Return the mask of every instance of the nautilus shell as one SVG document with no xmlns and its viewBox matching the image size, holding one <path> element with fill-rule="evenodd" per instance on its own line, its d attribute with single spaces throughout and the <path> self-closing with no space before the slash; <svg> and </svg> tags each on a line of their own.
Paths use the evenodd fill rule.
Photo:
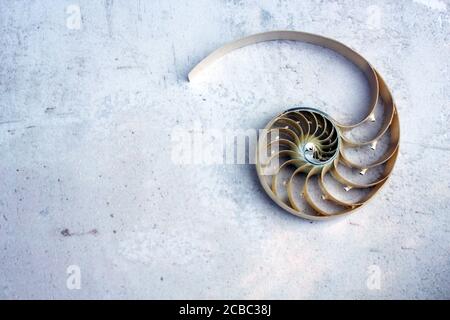
<svg viewBox="0 0 450 320">
<path fill-rule="evenodd" d="M 367 80 L 370 90 L 370 98 L 364 112 L 364 117 L 355 123 L 341 123 L 331 116 L 317 109 L 300 106 L 294 106 L 274 117 L 266 126 L 259 138 L 256 157 L 256 168 L 258 176 L 265 191 L 277 204 L 290 213 L 307 219 L 322 220 L 345 215 L 363 206 L 384 185 L 392 171 L 398 154 L 400 133 L 398 113 L 390 91 L 379 73 L 360 55 L 340 42 L 321 36 L 308 33 L 292 31 L 274 31 L 252 35 L 235 41 L 216 50 L 203 60 L 188 75 L 191 82 L 202 70 L 228 52 L 251 44 L 265 41 L 284 40 L 301 41 L 331 49 L 345 57 L 361 70 Z M 374 122 L 378 123 L 377 132 L 365 140 L 352 137 L 351 132 L 369 128 Z M 377 108 L 382 108 L 381 119 L 376 119 Z M 350 154 L 369 155 L 356 160 Z"/>
</svg>

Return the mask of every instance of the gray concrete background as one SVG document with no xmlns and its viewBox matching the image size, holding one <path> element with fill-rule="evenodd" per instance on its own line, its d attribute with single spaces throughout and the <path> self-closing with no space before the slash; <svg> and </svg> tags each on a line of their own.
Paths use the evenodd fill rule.
<svg viewBox="0 0 450 320">
<path fill-rule="evenodd" d="M 359 298 L 450 298 L 450 209 L 449 2 L 444 0 L 378 1 L 0 1 L 0 298 Z M 340 40 L 365 56 L 385 78 L 397 102 L 401 124 L 401 151 L 392 177 L 374 200 L 354 215 L 327 223 L 311 223 L 282 212 L 263 192 L 251 165 L 178 166 L 171 161 L 171 132 L 175 126 L 215 128 L 260 128 L 275 114 L 298 102 L 315 106 L 333 115 L 354 116 L 365 102 L 366 88 L 361 76 L 352 66 L 327 50 L 291 43 L 264 43 L 234 52 L 209 69 L 204 80 L 191 84 L 186 81 L 187 72 L 207 53 L 228 41 L 259 31 L 287 29 L 318 33 Z M 81 272 L 81 290 L 67 288 L 67 267 L 77 265 Z M 79 30 L 76 25 L 76 6 L 80 7 L 81 21 Z M 379 274 L 379 289 L 369 283 Z"/>
</svg>

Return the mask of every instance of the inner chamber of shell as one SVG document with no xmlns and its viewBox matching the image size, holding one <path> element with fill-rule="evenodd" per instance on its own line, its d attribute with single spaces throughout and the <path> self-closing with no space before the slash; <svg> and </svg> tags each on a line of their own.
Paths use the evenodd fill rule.
<svg viewBox="0 0 450 320">
<path fill-rule="evenodd" d="M 270 126 L 269 132 L 271 139 L 266 146 L 272 152 L 268 156 L 274 157 L 278 160 L 280 154 L 275 152 L 282 151 L 281 155 L 288 156 L 291 164 L 297 166 L 304 166 L 305 170 L 309 170 L 316 166 L 321 166 L 326 164 L 333 160 L 338 154 L 339 138 L 338 131 L 331 120 L 324 114 L 312 109 L 296 108 L 287 111 L 275 118 Z"/>
</svg>

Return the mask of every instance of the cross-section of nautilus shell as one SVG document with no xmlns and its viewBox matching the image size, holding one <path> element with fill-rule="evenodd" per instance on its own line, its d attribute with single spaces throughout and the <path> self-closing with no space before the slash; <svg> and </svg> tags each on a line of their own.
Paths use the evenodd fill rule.
<svg viewBox="0 0 450 320">
<path fill-rule="evenodd" d="M 342 123 L 320 110 L 298 106 L 289 109 L 279 114 L 268 123 L 258 141 L 256 160 L 257 173 L 265 191 L 279 206 L 293 214 L 307 219 L 322 220 L 347 214 L 363 206 L 386 182 L 393 169 L 399 149 L 399 122 L 397 110 L 390 92 L 382 77 L 361 55 L 338 41 L 318 35 L 293 31 L 273 31 L 253 35 L 231 42 L 216 50 L 200 62 L 188 75 L 191 81 L 209 65 L 230 51 L 252 44 L 265 41 L 281 40 L 300 41 L 331 49 L 352 62 L 366 77 L 371 92 L 368 106 L 363 107 L 364 117 L 354 123 Z M 361 138 L 355 138 L 354 132 L 371 131 L 375 127 L 375 133 L 365 135 Z"/>
<path fill-rule="evenodd" d="M 266 127 L 258 142 L 257 169 L 258 174 L 265 190 L 275 202 L 288 211 L 299 216 L 312 219 L 324 219 L 341 215 L 363 206 L 385 182 L 393 168 L 398 148 L 398 119 L 393 108 L 388 116 L 389 118 L 376 138 L 365 142 L 357 142 L 349 140 L 342 132 L 353 128 L 341 125 L 326 114 L 316 109 L 298 107 L 287 110 L 275 117 Z M 370 163 L 354 163 L 346 157 L 345 150 L 350 148 L 359 149 L 358 152 L 375 152 L 378 140 L 382 140 L 384 135 L 389 135 L 389 145 L 383 154 Z M 359 175 L 365 175 L 370 171 L 377 171 L 377 176 L 375 180 L 363 183 L 351 179 L 351 174 L 343 175 L 340 167 L 345 167 L 356 170 L 349 170 Z M 359 198 L 352 201 L 340 198 L 339 194 L 336 190 L 336 184 L 340 185 L 344 193 L 359 189 L 364 191 Z M 313 177 L 321 193 L 319 197 L 315 197 L 311 194 L 309 186 Z M 325 181 L 326 178 L 335 180 L 334 190 L 330 189 Z M 367 121 L 375 121 L 372 114 Z M 323 204 L 330 201 L 333 206 Z M 329 212 L 326 207 L 334 207 Z"/>
</svg>

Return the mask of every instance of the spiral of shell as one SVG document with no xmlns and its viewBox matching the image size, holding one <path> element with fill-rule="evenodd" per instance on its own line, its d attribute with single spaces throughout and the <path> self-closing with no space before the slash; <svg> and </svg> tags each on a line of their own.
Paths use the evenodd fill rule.
<svg viewBox="0 0 450 320">
<path fill-rule="evenodd" d="M 370 91 L 369 107 L 362 119 L 356 123 L 346 124 L 339 122 L 319 110 L 299 107 L 292 108 L 276 116 L 266 127 L 263 134 L 259 136 L 256 158 L 256 170 L 263 187 L 269 196 L 282 208 L 293 214 L 307 219 L 322 220 L 347 214 L 363 206 L 385 183 L 392 171 L 398 154 L 400 133 L 398 113 L 390 91 L 379 73 L 360 55 L 352 49 L 335 40 L 318 35 L 303 32 L 282 30 L 265 32 L 248 36 L 229 43 L 217 49 L 195 66 L 187 76 L 190 81 L 194 80 L 203 70 L 229 52 L 255 43 L 278 40 L 301 41 L 333 50 L 352 62 L 366 77 Z M 356 139 L 350 135 L 355 131 L 368 129 L 367 125 L 375 122 L 381 124 L 370 138 Z M 382 120 L 376 120 L 376 110 L 381 105 Z M 361 156 L 367 155 L 364 160 L 352 158 L 351 153 Z"/>
</svg>

